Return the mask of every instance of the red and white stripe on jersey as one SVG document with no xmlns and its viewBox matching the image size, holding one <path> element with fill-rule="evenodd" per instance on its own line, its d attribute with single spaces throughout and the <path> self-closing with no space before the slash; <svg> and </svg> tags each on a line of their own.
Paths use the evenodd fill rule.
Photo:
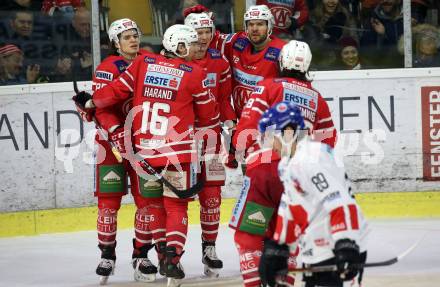
<svg viewBox="0 0 440 287">
<path fill-rule="evenodd" d="M 359 221 L 358 210 L 355 204 L 350 204 L 347 206 L 340 206 L 334 209 L 330 213 L 330 223 L 331 233 L 334 234 L 342 231 L 346 231 L 350 229 L 355 230 L 359 230 Z"/>
</svg>

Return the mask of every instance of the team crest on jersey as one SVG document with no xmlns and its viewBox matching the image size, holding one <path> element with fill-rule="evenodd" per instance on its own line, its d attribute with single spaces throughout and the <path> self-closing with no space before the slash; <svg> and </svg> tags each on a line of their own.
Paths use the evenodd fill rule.
<svg viewBox="0 0 440 287">
<path fill-rule="evenodd" d="M 144 61 L 144 62 L 148 63 L 153 64 L 157 61 L 156 60 L 155 58 L 150 58 L 152 57 L 145 56 Z"/>
<path fill-rule="evenodd" d="M 192 67 L 185 64 L 181 64 L 179 65 L 179 69 L 180 69 L 187 72 L 192 72 L 193 68 Z"/>
<path fill-rule="evenodd" d="M 277 61 L 279 56 L 280 50 L 280 49 L 272 47 L 269 47 L 264 57 L 266 60 L 273 61 Z"/>
<path fill-rule="evenodd" d="M 109 81 L 112 81 L 113 79 L 113 74 L 109 72 L 103 71 L 102 71 L 99 70 L 95 72 L 95 78 L 98 79 Z"/>
<path fill-rule="evenodd" d="M 203 86 L 206 87 L 215 87 L 216 85 L 216 73 L 207 73 L 207 76 L 203 83 Z"/>
<path fill-rule="evenodd" d="M 124 60 L 118 60 L 114 62 L 115 66 L 117 67 L 118 71 L 122 73 L 123 72 L 125 71 L 128 65 Z"/>
<path fill-rule="evenodd" d="M 208 53 L 209 53 L 212 59 L 222 58 L 221 52 L 215 49 L 210 49 L 212 48 L 208 49 Z"/>
<path fill-rule="evenodd" d="M 262 94 L 262 93 L 264 90 L 264 86 L 255 86 L 254 89 L 253 93 L 256 94 Z"/>
<path fill-rule="evenodd" d="M 243 51 L 249 43 L 249 41 L 247 39 L 243 38 L 238 38 L 234 44 L 233 47 L 234 49 L 239 51 Z"/>
</svg>

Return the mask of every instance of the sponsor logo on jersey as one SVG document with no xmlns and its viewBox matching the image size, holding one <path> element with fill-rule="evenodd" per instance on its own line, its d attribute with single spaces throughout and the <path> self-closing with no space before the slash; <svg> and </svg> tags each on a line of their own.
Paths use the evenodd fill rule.
<svg viewBox="0 0 440 287">
<path fill-rule="evenodd" d="M 295 0 L 268 0 L 267 2 L 271 4 L 273 4 L 284 5 L 293 7 L 295 3 Z"/>
<path fill-rule="evenodd" d="M 249 191 L 251 183 L 251 179 L 249 177 L 245 176 L 244 176 L 242 188 L 239 195 L 232 213 L 232 216 L 229 225 L 236 228 L 239 222 L 244 206 L 246 202 L 247 195 Z"/>
<path fill-rule="evenodd" d="M 121 165 L 103 165 L 99 167 L 99 188 L 100 192 L 108 193 L 117 192 L 124 192 L 124 178 L 123 180 L 124 169 Z"/>
<path fill-rule="evenodd" d="M 296 85 L 293 89 L 289 88 L 292 86 L 285 85 L 290 83 L 283 83 L 284 88 L 283 91 L 283 100 L 285 101 L 289 101 L 294 103 L 300 107 L 306 108 L 314 112 L 318 111 L 317 110 L 318 93 L 311 93 L 309 92 L 312 90 L 297 86 Z"/>
<path fill-rule="evenodd" d="M 221 58 L 222 58 L 222 56 L 221 52 L 215 49 L 210 49 L 212 48 L 208 49 L 208 53 L 209 53 L 212 59 Z"/>
<path fill-rule="evenodd" d="M 244 72 L 236 68 L 233 69 L 234 78 L 238 83 L 243 85 L 246 86 L 252 87 L 257 85 L 258 82 L 264 79 L 262 76 L 255 75 Z"/>
<path fill-rule="evenodd" d="M 246 208 L 245 209 L 243 218 L 240 224 L 239 230 L 254 234 L 264 235 L 268 224 L 272 216 L 274 209 L 270 207 L 264 206 L 257 203 L 249 200 L 246 204 Z"/>
<path fill-rule="evenodd" d="M 277 61 L 279 56 L 280 50 L 280 49 L 272 47 L 269 47 L 265 54 L 264 58 L 267 60 L 272 61 Z"/>
<path fill-rule="evenodd" d="M 120 73 L 121 71 L 121 73 L 125 71 L 128 66 L 128 62 L 127 64 L 124 60 L 118 60 L 114 62 L 114 64 L 117 68 Z"/>
<path fill-rule="evenodd" d="M 341 195 L 339 191 L 336 191 L 331 193 L 326 196 L 325 197 L 323 201 L 326 202 L 330 202 L 334 200 L 338 199 L 342 196 Z"/>
<path fill-rule="evenodd" d="M 174 101 L 175 99 L 175 92 L 166 89 L 156 88 L 146 86 L 144 90 L 144 92 L 143 96 L 145 97 L 158 99 L 162 99 Z"/>
<path fill-rule="evenodd" d="M 215 87 L 216 85 L 216 73 L 207 73 L 207 76 L 203 83 L 203 86 L 206 87 Z"/>
<path fill-rule="evenodd" d="M 243 38 L 238 38 L 235 42 L 233 46 L 234 49 L 239 51 L 243 51 L 249 43 L 249 41 L 247 39 Z"/>
<path fill-rule="evenodd" d="M 149 149 L 157 149 L 162 147 L 166 144 L 166 140 L 164 139 L 149 139 L 141 138 L 140 141 L 140 145 L 142 148 Z"/>
<path fill-rule="evenodd" d="M 148 86 L 152 86 L 160 88 L 164 88 L 173 90 L 177 91 L 179 89 L 180 83 L 182 79 L 183 78 L 167 74 L 154 72 L 147 72 L 145 76 L 144 84 Z"/>
<path fill-rule="evenodd" d="M 184 73 L 184 71 L 174 68 L 167 67 L 160 65 L 153 64 L 148 66 L 147 71 L 155 72 L 165 74 L 171 75 L 177 77 L 183 77 Z"/>
<path fill-rule="evenodd" d="M 153 64 L 156 62 L 156 59 L 151 57 L 145 56 L 144 61 L 144 62 L 148 63 Z"/>
<path fill-rule="evenodd" d="M 113 79 L 113 74 L 109 72 L 103 71 L 102 71 L 99 70 L 95 72 L 95 78 L 108 81 L 112 81 Z"/>
<path fill-rule="evenodd" d="M 179 65 L 179 69 L 180 69 L 187 72 L 192 72 L 193 68 L 192 67 L 185 64 L 181 64 Z"/>
<path fill-rule="evenodd" d="M 255 86 L 253 92 L 255 94 L 262 94 L 262 91 L 263 93 L 265 87 L 263 86 Z"/>
<path fill-rule="evenodd" d="M 139 176 L 140 188 L 140 192 L 142 196 L 142 197 L 149 198 L 154 198 L 161 197 L 163 193 L 162 185 L 156 178 L 148 179 L 143 179 L 145 178 Z M 148 222 L 148 218 L 145 218 L 144 222 Z"/>
<path fill-rule="evenodd" d="M 329 241 L 324 238 L 317 238 L 319 239 L 315 239 L 314 242 L 316 246 L 321 247 L 322 247 L 330 245 Z"/>
</svg>

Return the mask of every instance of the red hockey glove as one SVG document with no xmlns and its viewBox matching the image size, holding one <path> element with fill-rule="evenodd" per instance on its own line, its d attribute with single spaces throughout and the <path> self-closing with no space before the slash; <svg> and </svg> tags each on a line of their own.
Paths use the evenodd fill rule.
<svg viewBox="0 0 440 287">
<path fill-rule="evenodd" d="M 95 108 L 85 108 L 84 106 L 87 101 L 93 97 L 89 94 L 85 92 L 81 92 L 76 95 L 72 97 L 72 99 L 75 103 L 75 104 L 77 111 L 81 117 L 85 122 L 89 122 L 93 121 L 94 116 L 95 112 Z"/>
<path fill-rule="evenodd" d="M 210 10 L 206 7 L 200 4 L 194 6 L 192 6 L 185 9 L 184 8 L 183 15 L 186 18 L 189 14 L 194 13 L 196 14 L 205 12 L 208 13 L 209 11 Z M 211 19 L 214 20 L 212 17 L 212 15 L 211 14 Z"/>
</svg>

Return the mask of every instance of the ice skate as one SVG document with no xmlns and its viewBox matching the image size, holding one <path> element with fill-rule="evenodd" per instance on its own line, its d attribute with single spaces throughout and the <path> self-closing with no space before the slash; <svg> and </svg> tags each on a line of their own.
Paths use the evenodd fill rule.
<svg viewBox="0 0 440 287">
<path fill-rule="evenodd" d="M 219 272 L 222 267 L 223 269 L 223 263 L 217 256 L 214 242 L 211 242 L 203 241 L 202 246 L 202 262 L 204 265 L 204 274 L 209 277 L 213 277 L 215 278 L 219 276 Z"/>
<path fill-rule="evenodd" d="M 166 276 L 166 242 L 160 242 L 155 245 L 156 251 L 158 255 L 159 269 L 159 274 L 163 276 Z"/>
<path fill-rule="evenodd" d="M 96 269 L 96 274 L 100 276 L 100 285 L 106 285 L 108 280 L 109 276 L 114 274 L 115 266 L 115 262 L 116 258 L 115 253 L 115 246 L 108 246 L 99 244 L 98 246 L 100 249 L 102 253 L 101 254 L 101 260 Z"/>
<path fill-rule="evenodd" d="M 167 287 L 177 287 L 181 285 L 181 281 L 185 276 L 184 270 L 183 267 L 180 262 L 180 258 L 183 253 L 179 255 L 177 255 L 175 247 L 166 247 L 166 276 L 168 279 Z"/>
<path fill-rule="evenodd" d="M 147 244 L 139 248 L 135 248 L 135 239 L 133 239 L 133 246 L 134 248 L 132 258 L 132 265 L 134 269 L 134 277 L 135 281 L 146 282 L 152 282 L 156 280 L 157 267 L 149 260 L 148 255 L 148 251 L 154 247 L 155 245 Z"/>
</svg>

